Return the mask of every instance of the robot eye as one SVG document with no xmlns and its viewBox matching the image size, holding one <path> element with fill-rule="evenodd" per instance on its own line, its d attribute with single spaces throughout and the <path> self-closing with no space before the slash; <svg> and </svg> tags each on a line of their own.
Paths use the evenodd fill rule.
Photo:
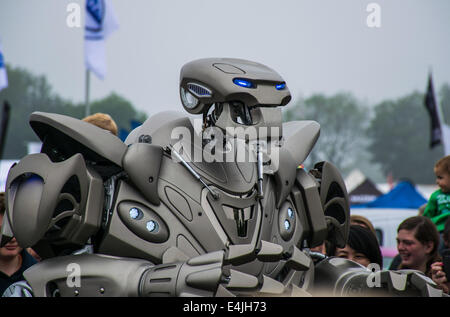
<svg viewBox="0 0 450 317">
<path fill-rule="evenodd" d="M 239 78 L 235 78 L 234 80 L 233 78 L 233 83 L 239 86 L 247 88 L 255 88 L 256 86 L 250 81 L 246 79 Z"/>
<path fill-rule="evenodd" d="M 275 85 L 275 88 L 278 90 L 282 90 L 286 88 L 286 84 L 284 83 L 279 84 Z"/>
<path fill-rule="evenodd" d="M 182 86 L 180 89 L 182 102 L 185 107 L 189 109 L 193 109 L 194 108 L 199 104 L 199 100 L 193 95 L 188 91 L 186 91 Z"/>
<path fill-rule="evenodd" d="M 211 97 L 212 95 L 212 94 L 211 90 L 201 85 L 194 83 L 188 83 L 187 86 L 188 90 L 193 94 L 198 97 Z"/>
</svg>

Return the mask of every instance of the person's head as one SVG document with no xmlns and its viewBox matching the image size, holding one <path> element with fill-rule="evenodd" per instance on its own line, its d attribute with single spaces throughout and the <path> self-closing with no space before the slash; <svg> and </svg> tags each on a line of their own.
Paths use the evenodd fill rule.
<svg viewBox="0 0 450 317">
<path fill-rule="evenodd" d="M 118 134 L 118 130 L 117 126 L 115 122 L 111 117 L 110 115 L 102 113 L 96 113 L 82 119 L 82 121 L 88 122 L 101 128 L 108 131 L 117 136 Z"/>
<path fill-rule="evenodd" d="M 351 225 L 359 225 L 364 227 L 368 229 L 376 236 L 376 232 L 374 227 L 370 220 L 363 216 L 359 215 L 351 215 L 350 217 L 350 221 Z"/>
<path fill-rule="evenodd" d="M 406 268 L 418 270 L 427 273 L 430 268 L 431 262 L 435 260 L 438 256 L 439 234 L 436 227 L 429 218 L 421 216 L 416 216 L 405 219 L 399 226 L 397 232 L 397 247 L 402 261 L 401 264 L 401 268 Z"/>
<path fill-rule="evenodd" d="M 310 249 L 313 252 L 317 252 L 322 254 L 326 254 L 327 253 L 326 250 L 326 242 L 324 241 L 321 245 L 314 247 Z"/>
<path fill-rule="evenodd" d="M 437 161 L 434 168 L 434 172 L 436 176 L 436 183 L 439 187 L 444 193 L 449 193 L 450 191 L 450 155 L 444 157 Z"/>
<path fill-rule="evenodd" d="M 382 257 L 379 245 L 376 236 L 368 229 L 360 225 L 351 225 L 350 227 L 348 241 L 344 248 L 336 248 L 333 254 L 328 254 L 339 257 L 348 259 L 356 262 L 362 265 L 367 267 L 371 263 L 376 263 L 382 268 Z"/>
<path fill-rule="evenodd" d="M 2 259 L 6 259 L 13 258 L 17 256 L 21 253 L 22 249 L 18 244 L 15 238 L 12 239 L 12 240 L 7 243 L 4 247 L 0 248 L 0 258 Z M 0 229 L 3 222 L 3 216 L 4 218 L 6 208 L 5 207 L 5 194 L 4 192 L 0 192 Z"/>
</svg>

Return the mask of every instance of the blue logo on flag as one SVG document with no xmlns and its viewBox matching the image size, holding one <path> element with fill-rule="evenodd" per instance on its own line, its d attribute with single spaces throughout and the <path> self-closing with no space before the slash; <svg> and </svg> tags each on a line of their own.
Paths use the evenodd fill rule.
<svg viewBox="0 0 450 317">
<path fill-rule="evenodd" d="M 100 25 L 101 25 L 104 17 L 105 8 L 104 1 L 102 0 L 87 0 L 86 3 L 86 9 L 87 11 L 96 22 Z"/>
<path fill-rule="evenodd" d="M 86 29 L 85 38 L 87 40 L 103 40 L 103 35 L 102 33 L 103 29 L 103 25 L 105 13 L 105 0 L 86 0 L 86 7 L 87 17 L 89 21 L 86 22 L 85 31 Z"/>
<path fill-rule="evenodd" d="M 0 51 L 0 68 L 3 68 L 4 66 L 4 60 L 3 55 Z"/>
</svg>

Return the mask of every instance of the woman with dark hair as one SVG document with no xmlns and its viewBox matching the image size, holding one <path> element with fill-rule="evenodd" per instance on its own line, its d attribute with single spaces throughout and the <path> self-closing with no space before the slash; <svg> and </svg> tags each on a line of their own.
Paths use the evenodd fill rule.
<svg viewBox="0 0 450 317">
<path fill-rule="evenodd" d="M 351 225 L 350 227 L 348 241 L 344 248 L 331 248 L 328 256 L 335 256 L 349 259 L 367 267 L 371 263 L 377 263 L 382 269 L 382 257 L 378 241 L 375 235 L 368 229 L 359 225 Z"/>
<path fill-rule="evenodd" d="M 438 253 L 439 239 L 439 234 L 435 226 L 430 219 L 422 216 L 416 216 L 405 219 L 399 226 L 397 232 L 397 246 L 401 260 L 401 262 L 398 269 L 414 269 L 422 272 L 431 278 L 431 264 L 439 260 L 440 258 Z"/>
</svg>

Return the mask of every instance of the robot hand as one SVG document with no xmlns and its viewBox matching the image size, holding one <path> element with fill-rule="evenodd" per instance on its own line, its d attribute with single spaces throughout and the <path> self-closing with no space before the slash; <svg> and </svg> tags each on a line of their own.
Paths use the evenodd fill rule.
<svg viewBox="0 0 450 317">
<path fill-rule="evenodd" d="M 293 245 L 287 251 L 280 245 L 261 240 L 256 249 L 251 245 L 234 245 L 230 246 L 225 256 L 224 264 L 239 265 L 256 260 L 263 262 L 273 262 L 284 261 L 287 268 L 297 271 L 305 271 L 310 269 L 312 262 L 310 257 Z M 260 296 L 268 295 L 273 296 L 303 296 L 308 295 L 301 289 L 295 285 L 291 284 L 286 285 L 263 274 L 258 278 L 254 276 L 228 268 L 224 269 L 228 277 L 227 283 L 220 286 L 219 291 L 223 286 L 226 290 L 233 291 L 245 294 L 247 293 L 256 294 Z"/>
<path fill-rule="evenodd" d="M 227 277 L 223 272 L 223 268 L 224 251 L 217 251 L 192 258 L 185 262 L 172 263 L 157 265 L 150 268 L 141 276 L 140 291 L 140 296 L 213 296 L 221 282 L 227 282 Z"/>
<path fill-rule="evenodd" d="M 279 245 L 264 241 L 261 241 L 256 249 L 251 245 L 231 245 L 227 252 L 221 251 L 214 252 L 192 258 L 185 262 L 172 263 L 157 265 L 150 268 L 141 276 L 140 296 L 234 296 L 230 291 L 278 295 L 300 291 L 293 286 L 286 287 L 281 283 L 264 275 L 259 278 L 230 268 L 231 265 L 238 265 L 250 262 L 256 259 L 265 262 L 285 261 L 287 266 L 295 270 L 303 271 L 308 270 L 311 264 L 311 259 L 296 247 L 292 247 L 287 252 Z"/>
</svg>

